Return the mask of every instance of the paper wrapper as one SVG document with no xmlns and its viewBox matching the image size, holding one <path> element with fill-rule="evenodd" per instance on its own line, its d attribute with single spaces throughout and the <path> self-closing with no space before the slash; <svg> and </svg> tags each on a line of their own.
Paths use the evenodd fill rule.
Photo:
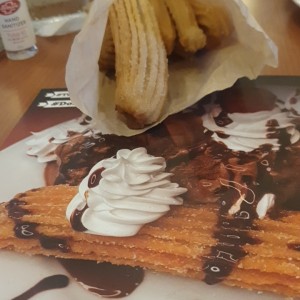
<svg viewBox="0 0 300 300">
<path fill-rule="evenodd" d="M 210 0 L 209 3 L 222 5 L 231 15 L 234 27 L 233 35 L 226 41 L 225 45 L 216 50 L 209 51 L 196 59 L 173 64 L 169 66 L 169 80 L 168 101 L 158 122 L 152 126 L 164 120 L 167 116 L 185 109 L 212 92 L 225 89 L 233 85 L 236 80 L 242 77 L 254 79 L 258 76 L 265 65 L 277 67 L 277 48 L 255 20 L 250 14 L 246 6 L 239 0 Z M 114 99 L 115 81 L 109 79 L 103 74 L 99 72 L 98 63 L 102 41 L 108 16 L 108 9 L 114 0 L 100 0 L 93 3 L 87 20 L 81 32 L 75 37 L 69 57 L 66 69 L 66 83 L 73 103 L 84 113 L 92 117 L 97 123 L 97 127 L 104 133 L 111 133 L 128 136 L 137 134 L 148 129 L 136 130 L 129 129 L 119 118 L 115 108 Z"/>
</svg>

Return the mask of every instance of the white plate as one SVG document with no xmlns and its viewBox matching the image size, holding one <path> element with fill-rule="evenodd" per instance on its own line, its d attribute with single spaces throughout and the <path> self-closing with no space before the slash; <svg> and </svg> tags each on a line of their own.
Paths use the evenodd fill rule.
<svg viewBox="0 0 300 300">
<path fill-rule="evenodd" d="M 218 299 L 229 300 L 250 300 L 254 299 L 269 300 L 284 299 L 270 294 L 266 294 L 226 287 L 219 285 L 209 286 L 204 283 L 192 280 L 163 275 L 151 272 L 146 272 L 144 280 L 138 288 L 129 296 L 123 299 L 130 300 L 170 300 L 193 300 L 197 299 L 206 300 Z M 63 267 L 54 259 L 40 257 L 30 257 L 2 250 L 0 253 L 0 284 L 1 290 L 0 295 L 0 299 L 12 299 L 32 287 L 39 281 L 48 276 L 58 274 L 67 274 Z M 25 154 L 27 147 L 24 140 L 7 148 L 0 152 L 0 169 L 1 187 L 0 202 L 7 201 L 11 199 L 16 193 L 44 185 L 43 174 L 44 165 L 37 162 L 35 158 L 29 157 Z M 43 292 L 35 296 L 34 299 L 53 300 L 53 299 L 64 300 L 94 300 L 101 298 L 101 297 L 93 295 L 72 279 L 70 285 L 65 288 Z"/>
</svg>

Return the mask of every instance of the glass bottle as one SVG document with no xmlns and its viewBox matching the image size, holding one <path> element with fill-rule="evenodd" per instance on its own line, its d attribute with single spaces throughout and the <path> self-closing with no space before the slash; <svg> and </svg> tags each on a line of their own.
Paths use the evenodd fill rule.
<svg viewBox="0 0 300 300">
<path fill-rule="evenodd" d="M 32 57 L 36 54 L 38 50 L 36 46 L 36 38 L 34 32 L 32 22 L 29 13 L 27 5 L 26 0 L 0 0 L 0 31 L 4 47 L 6 54 L 9 59 L 16 60 L 21 60 L 26 59 Z"/>
</svg>

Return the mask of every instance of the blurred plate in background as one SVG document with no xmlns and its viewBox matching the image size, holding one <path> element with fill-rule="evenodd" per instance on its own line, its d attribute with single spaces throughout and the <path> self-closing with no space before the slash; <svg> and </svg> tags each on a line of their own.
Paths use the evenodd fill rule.
<svg viewBox="0 0 300 300">
<path fill-rule="evenodd" d="M 27 0 L 29 10 L 33 23 L 36 35 L 46 37 L 58 35 L 62 35 L 73 32 L 80 31 L 85 19 L 90 5 L 92 1 L 90 0 Z"/>
</svg>

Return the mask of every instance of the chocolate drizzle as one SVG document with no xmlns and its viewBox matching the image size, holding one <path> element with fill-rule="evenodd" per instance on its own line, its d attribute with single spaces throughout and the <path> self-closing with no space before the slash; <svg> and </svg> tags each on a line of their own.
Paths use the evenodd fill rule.
<svg viewBox="0 0 300 300">
<path fill-rule="evenodd" d="M 243 246 L 247 244 L 256 244 L 261 242 L 252 238 L 249 233 L 250 230 L 257 230 L 254 224 L 254 220 L 257 219 L 256 206 L 264 194 L 271 193 L 278 197 L 278 181 L 283 168 L 288 166 L 291 160 L 289 155 L 290 135 L 285 128 L 279 128 L 279 123 L 275 118 L 266 122 L 267 132 L 267 138 L 271 138 L 278 139 L 279 149 L 277 152 L 272 151 L 272 145 L 264 145 L 251 153 L 263 158 L 256 161 L 256 168 L 257 172 L 256 177 L 248 176 L 241 176 L 241 182 L 234 182 L 234 173 L 232 172 L 228 181 L 222 179 L 223 185 L 227 187 L 221 194 L 219 201 L 219 217 L 217 227 L 214 234 L 217 242 L 212 248 L 204 263 L 203 267 L 205 274 L 204 281 L 209 284 L 214 284 L 221 281 L 228 276 L 236 265 L 247 253 L 243 250 Z M 227 151 L 220 146 L 211 145 L 212 149 L 211 153 L 216 159 L 220 159 L 226 166 L 234 155 L 237 157 L 237 165 L 245 163 L 244 158 L 252 154 L 235 153 L 231 151 Z M 300 244 L 289 244 L 288 247 L 293 250 L 300 251 Z M 274 217 L 275 213 L 271 212 L 270 216 Z"/>
<path fill-rule="evenodd" d="M 223 127 L 224 127 L 232 123 L 233 121 L 229 118 L 228 113 L 223 110 L 222 110 L 220 114 L 216 117 L 214 117 L 215 122 L 218 126 Z"/>
<path fill-rule="evenodd" d="M 246 192 L 243 201 L 240 205 L 240 209 L 235 213 L 229 216 L 228 211 L 237 200 L 241 198 L 241 196 L 236 189 L 232 182 L 229 182 L 229 188 L 219 200 L 220 208 L 218 224 L 214 236 L 217 240 L 217 244 L 211 248 L 210 254 L 206 259 L 203 268 L 206 275 L 205 276 L 204 281 L 208 284 L 214 284 L 221 281 L 230 274 L 232 270 L 241 258 L 243 258 L 247 253 L 243 250 L 243 246 L 247 244 L 255 244 L 259 243 L 259 240 L 254 239 L 249 235 L 248 231 L 255 228 L 252 221 L 256 218 L 256 213 L 253 206 L 254 200 L 251 188 L 245 187 Z"/>
<path fill-rule="evenodd" d="M 260 149 L 253 151 L 253 153 L 235 152 L 229 151 L 221 145 L 212 145 L 211 154 L 222 161 L 226 167 L 233 158 L 236 162 L 235 168 L 244 164 L 255 157 L 263 157 L 255 162 L 256 177 L 246 174 L 240 177 L 240 181 L 236 182 L 234 179 L 235 173 L 228 167 L 229 179 L 220 179 L 223 186 L 223 190 L 219 199 L 219 214 L 217 226 L 214 235 L 217 241 L 216 245 L 212 247 L 210 253 L 205 260 L 203 267 L 205 274 L 204 281 L 209 284 L 214 284 L 219 282 L 228 276 L 239 261 L 248 254 L 242 247 L 247 244 L 258 244 L 260 241 L 251 237 L 249 231 L 252 230 L 257 230 L 254 221 L 257 217 L 256 207 L 259 201 L 265 193 L 275 193 L 276 187 L 273 176 L 270 173 L 280 167 L 280 161 L 277 156 L 283 156 L 286 150 L 287 140 L 286 135 L 282 134 L 282 141 L 280 140 L 282 146 L 279 151 L 275 154 L 271 151 L 271 146 L 266 145 Z"/>
<path fill-rule="evenodd" d="M 22 209 L 22 205 L 25 205 L 26 203 L 27 202 L 23 201 L 16 199 L 11 199 L 6 206 L 6 208 L 8 212 L 8 216 L 13 219 L 17 219 L 21 218 L 25 215 L 29 213 L 30 212 L 23 208 Z"/>
<path fill-rule="evenodd" d="M 57 154 L 66 153 L 66 157 L 62 163 L 59 171 L 60 175 L 56 179 L 54 184 L 62 184 L 79 185 L 82 178 L 87 175 L 90 169 L 98 162 L 106 158 L 112 157 L 118 150 L 123 148 L 130 149 L 134 149 L 140 145 L 137 138 L 133 139 L 111 135 L 102 135 L 100 134 L 92 137 L 85 137 L 79 136 L 73 139 L 71 147 L 67 145 L 61 145 L 57 150 Z"/>
<path fill-rule="evenodd" d="M 296 251 L 300 251 L 300 244 L 293 243 L 289 243 L 291 244 L 288 244 L 288 248 Z"/>
<path fill-rule="evenodd" d="M 86 204 L 82 210 L 76 209 L 73 212 L 70 218 L 70 222 L 72 227 L 75 231 L 78 231 L 83 232 L 87 230 L 84 225 L 83 225 L 81 220 L 82 218 L 83 213 L 88 209 L 88 205 Z"/>
<path fill-rule="evenodd" d="M 66 253 L 70 251 L 70 248 L 66 240 L 61 238 L 51 237 L 39 234 L 39 236 L 38 237 L 41 245 L 44 249 L 53 250 L 59 250 L 62 252 Z"/>
<path fill-rule="evenodd" d="M 53 275 L 48 277 L 47 277 L 38 282 L 36 285 L 29 289 L 25 292 L 18 296 L 13 298 L 12 300 L 27 300 L 31 298 L 41 292 L 49 290 L 63 288 L 69 285 L 69 279 L 67 276 L 63 275 Z"/>
<path fill-rule="evenodd" d="M 99 183 L 102 177 L 102 175 L 101 175 L 104 169 L 105 168 L 100 168 L 96 170 L 89 176 L 88 183 L 88 187 L 91 188 L 96 187 Z"/>
<path fill-rule="evenodd" d="M 40 244 L 44 249 L 53 250 L 58 250 L 62 252 L 69 252 L 70 248 L 69 248 L 67 240 L 53 236 L 47 236 L 39 233 L 37 229 L 38 229 L 38 224 L 30 222 L 22 221 L 21 218 L 26 215 L 30 214 L 30 211 L 21 207 L 26 205 L 26 201 L 17 199 L 11 199 L 6 206 L 8 212 L 8 216 L 15 222 L 14 229 L 15 236 L 20 239 L 35 239 L 39 240 Z"/>
<path fill-rule="evenodd" d="M 38 234 L 36 231 L 37 224 L 28 222 L 16 222 L 14 228 L 15 236 L 21 239 L 27 239 L 38 238 Z"/>
<path fill-rule="evenodd" d="M 89 125 L 91 123 L 92 119 L 91 117 L 86 115 L 80 123 L 80 125 L 84 126 L 85 125 Z"/>
</svg>

